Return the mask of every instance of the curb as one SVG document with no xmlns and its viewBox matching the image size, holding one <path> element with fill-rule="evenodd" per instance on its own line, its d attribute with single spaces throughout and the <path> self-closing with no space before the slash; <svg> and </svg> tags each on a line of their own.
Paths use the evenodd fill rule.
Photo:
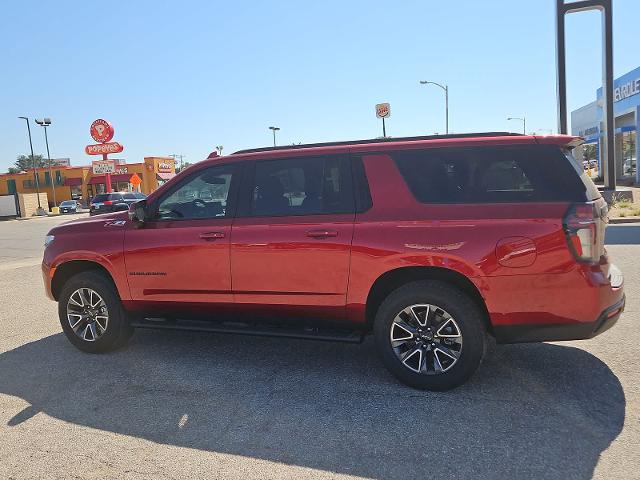
<svg viewBox="0 0 640 480">
<path fill-rule="evenodd" d="M 640 217 L 636 216 L 632 217 L 622 217 L 610 218 L 609 220 L 609 224 L 615 224 L 636 223 L 640 223 Z"/>
</svg>

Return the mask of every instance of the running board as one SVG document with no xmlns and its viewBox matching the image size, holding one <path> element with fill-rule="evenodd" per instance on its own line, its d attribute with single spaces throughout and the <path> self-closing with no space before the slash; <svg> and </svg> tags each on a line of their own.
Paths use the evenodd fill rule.
<svg viewBox="0 0 640 480">
<path fill-rule="evenodd" d="M 145 318 L 141 320 L 132 321 L 130 325 L 135 328 L 194 331 L 257 336 L 279 337 L 350 343 L 361 343 L 364 338 L 364 333 L 357 331 L 310 327 L 275 326 L 260 324 L 249 324 L 233 322 L 216 322 L 196 320 L 180 320 L 153 318 Z"/>
</svg>

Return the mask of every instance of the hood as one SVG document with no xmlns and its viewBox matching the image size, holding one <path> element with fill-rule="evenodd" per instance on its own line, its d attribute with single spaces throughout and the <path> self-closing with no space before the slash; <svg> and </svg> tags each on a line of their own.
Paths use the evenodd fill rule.
<svg viewBox="0 0 640 480">
<path fill-rule="evenodd" d="M 76 231 L 83 231 L 99 230 L 103 228 L 116 227 L 123 228 L 129 221 L 128 211 L 120 211 L 122 212 L 117 212 L 92 216 L 73 220 L 58 225 L 50 230 L 48 234 L 53 235 L 63 233 L 68 233 Z"/>
</svg>

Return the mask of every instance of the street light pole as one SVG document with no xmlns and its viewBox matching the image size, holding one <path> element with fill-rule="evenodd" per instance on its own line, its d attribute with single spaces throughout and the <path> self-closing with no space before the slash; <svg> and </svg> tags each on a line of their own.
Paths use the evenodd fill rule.
<svg viewBox="0 0 640 480">
<path fill-rule="evenodd" d="M 272 130 L 273 134 L 273 146 L 276 147 L 276 131 L 280 130 L 280 128 L 279 127 L 271 126 L 270 125 L 269 129 Z"/>
<path fill-rule="evenodd" d="M 28 135 L 30 147 L 32 164 L 33 164 L 34 176 L 37 196 L 39 213 L 42 209 L 39 193 L 39 184 L 38 177 L 35 160 L 32 143 L 29 120 L 28 117 L 21 116 L 17 118 L 23 119 L 26 121 L 28 129 Z"/>
<path fill-rule="evenodd" d="M 523 122 L 523 134 L 526 135 L 526 117 L 522 116 L 524 117 L 508 117 L 507 120 L 518 120 Z"/>
<path fill-rule="evenodd" d="M 35 122 L 44 128 L 45 140 L 47 153 L 48 167 L 49 169 L 50 179 L 52 187 L 53 199 L 54 207 L 58 206 L 57 205 L 56 195 L 55 188 L 55 182 L 53 176 L 52 167 L 49 149 L 48 142 L 47 127 L 51 125 L 51 119 L 46 117 L 40 120 L 36 118 Z"/>
<path fill-rule="evenodd" d="M 449 95 L 448 86 L 440 84 L 436 82 L 429 81 L 425 81 L 421 80 L 420 84 L 424 85 L 431 84 L 441 88 L 445 94 L 445 130 L 446 134 L 449 134 Z"/>
</svg>

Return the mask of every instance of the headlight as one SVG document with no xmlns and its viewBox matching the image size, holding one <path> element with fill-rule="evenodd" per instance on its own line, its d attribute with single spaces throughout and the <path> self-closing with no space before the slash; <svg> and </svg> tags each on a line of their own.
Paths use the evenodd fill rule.
<svg viewBox="0 0 640 480">
<path fill-rule="evenodd" d="M 44 246 L 45 248 L 49 246 L 54 240 L 55 236 L 53 235 L 48 235 L 45 237 Z"/>
</svg>

